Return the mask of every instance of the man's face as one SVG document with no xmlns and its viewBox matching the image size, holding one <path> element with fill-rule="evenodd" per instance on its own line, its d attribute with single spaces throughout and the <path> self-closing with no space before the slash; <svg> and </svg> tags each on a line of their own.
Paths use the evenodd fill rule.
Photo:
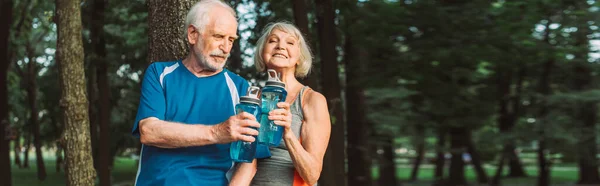
<svg viewBox="0 0 600 186">
<path fill-rule="evenodd" d="M 235 18 L 225 10 L 215 9 L 210 14 L 211 19 L 204 29 L 204 32 L 200 33 L 198 29 L 194 28 L 199 36 L 189 41 L 192 46 L 192 51 L 196 58 L 198 63 L 207 71 L 214 71 L 221 70 L 225 64 L 227 59 L 229 56 L 234 40 L 238 38 L 237 33 L 237 22 Z"/>
</svg>

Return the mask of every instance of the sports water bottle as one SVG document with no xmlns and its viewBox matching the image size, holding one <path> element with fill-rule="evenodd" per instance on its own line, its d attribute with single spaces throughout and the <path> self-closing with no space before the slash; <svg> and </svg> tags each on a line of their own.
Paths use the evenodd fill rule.
<svg viewBox="0 0 600 186">
<path fill-rule="evenodd" d="M 268 72 L 268 79 L 265 86 L 262 90 L 261 96 L 262 106 L 262 113 L 260 121 L 261 126 L 260 126 L 258 138 L 258 142 L 265 145 L 272 146 L 279 146 L 280 142 L 281 142 L 284 128 L 282 126 L 276 125 L 273 121 L 268 119 L 269 112 L 273 110 L 278 108 L 277 103 L 285 101 L 287 95 L 287 91 L 285 89 L 285 83 L 281 82 L 277 73 L 275 70 L 270 69 L 266 72 Z"/>
<path fill-rule="evenodd" d="M 231 143 L 230 156 L 232 160 L 236 162 L 240 162 L 251 163 L 255 156 L 257 145 L 257 141 L 251 142 L 247 142 L 239 140 Z M 259 87 L 251 86 L 248 91 L 247 96 L 242 96 L 240 99 L 240 103 L 235 106 L 236 114 L 246 112 L 254 115 L 258 120 L 261 113 L 260 101 L 258 97 Z M 252 127 L 250 128 L 257 129 Z"/>
</svg>

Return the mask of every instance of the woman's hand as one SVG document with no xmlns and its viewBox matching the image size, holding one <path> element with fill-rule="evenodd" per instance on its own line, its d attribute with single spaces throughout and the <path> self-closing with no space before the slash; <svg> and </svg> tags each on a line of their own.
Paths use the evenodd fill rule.
<svg viewBox="0 0 600 186">
<path fill-rule="evenodd" d="M 286 136 L 292 134 L 293 134 L 291 127 L 292 119 L 292 115 L 290 109 L 290 104 L 285 102 L 278 102 L 277 105 L 278 109 L 275 109 L 270 112 L 269 113 L 268 119 L 273 121 L 275 125 L 283 126 L 284 128 L 284 135 Z"/>
</svg>

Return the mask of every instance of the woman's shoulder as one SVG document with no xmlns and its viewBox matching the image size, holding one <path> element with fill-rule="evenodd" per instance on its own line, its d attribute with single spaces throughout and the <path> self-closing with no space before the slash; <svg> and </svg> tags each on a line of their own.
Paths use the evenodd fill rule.
<svg viewBox="0 0 600 186">
<path fill-rule="evenodd" d="M 327 109 L 327 102 L 326 97 L 322 94 L 310 88 L 308 88 L 305 92 L 303 97 L 304 101 L 303 100 L 303 105 L 305 109 Z"/>
</svg>

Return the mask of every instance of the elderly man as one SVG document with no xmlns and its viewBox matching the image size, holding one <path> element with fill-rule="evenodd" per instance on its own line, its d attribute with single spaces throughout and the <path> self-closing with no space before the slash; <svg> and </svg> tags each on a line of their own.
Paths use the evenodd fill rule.
<svg viewBox="0 0 600 186">
<path fill-rule="evenodd" d="M 234 10 L 226 4 L 218 0 L 204 0 L 195 4 L 188 13 L 186 20 L 187 31 L 185 35 L 189 42 L 190 52 L 185 59 L 178 61 L 152 63 L 146 70 L 142 85 L 140 102 L 132 133 L 140 138 L 142 146 L 138 171 L 136 178 L 136 185 L 205 185 L 216 186 L 229 184 L 225 174 L 233 166 L 229 154 L 229 142 L 240 140 L 251 142 L 255 140 L 253 136 L 258 135 L 258 131 L 251 128 L 261 126 L 251 114 L 245 113 L 235 115 L 234 107 L 248 88 L 248 82 L 241 77 L 223 68 L 237 35 L 237 23 Z"/>
</svg>

